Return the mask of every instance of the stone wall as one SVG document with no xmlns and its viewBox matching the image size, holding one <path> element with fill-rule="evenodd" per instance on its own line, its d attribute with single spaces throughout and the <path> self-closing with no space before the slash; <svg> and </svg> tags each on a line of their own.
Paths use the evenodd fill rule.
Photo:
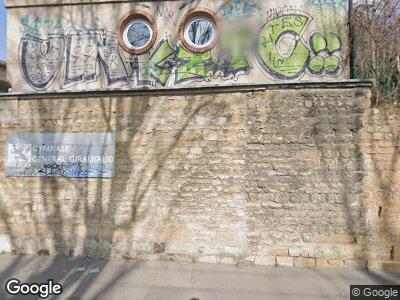
<svg viewBox="0 0 400 300">
<path fill-rule="evenodd" d="M 360 149 L 363 155 L 364 165 L 364 170 L 367 176 L 364 181 L 363 188 L 363 203 L 365 207 L 365 212 L 366 236 L 360 236 L 357 242 L 363 245 L 363 250 L 366 255 L 370 257 L 369 262 L 370 266 L 380 266 L 383 260 L 384 267 L 390 269 L 399 268 L 399 265 L 392 264 L 393 261 L 400 262 L 400 216 L 399 214 L 400 202 L 400 108 L 398 105 L 371 109 L 369 107 L 365 112 L 363 119 L 363 129 L 360 133 Z"/>
<path fill-rule="evenodd" d="M 370 109 L 370 90 L 367 84 L 344 83 L 319 86 L 310 84 L 302 85 L 256 87 L 247 91 L 229 90 L 156 91 L 146 94 L 138 92 L 78 93 L 2 96 L 0 100 L 0 141 L 4 146 L 7 133 L 26 132 L 117 132 L 116 178 L 112 180 L 55 178 L 12 178 L 4 176 L 4 162 L 0 166 L 0 227 L 3 251 L 18 253 L 35 253 L 122 258 L 163 259 L 182 261 L 321 267 L 370 267 L 395 266 L 399 259 L 399 187 L 395 184 L 399 179 L 399 141 L 400 113 L 398 109 Z M 0 160 L 4 160 L 4 147 L 0 147 Z"/>
</svg>

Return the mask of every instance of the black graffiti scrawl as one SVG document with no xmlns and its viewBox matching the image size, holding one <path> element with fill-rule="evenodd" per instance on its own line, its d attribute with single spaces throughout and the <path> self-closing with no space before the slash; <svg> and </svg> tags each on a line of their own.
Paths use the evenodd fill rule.
<svg viewBox="0 0 400 300">
<path fill-rule="evenodd" d="M 46 39 L 42 39 L 28 35 L 27 35 L 21 39 L 20 48 L 20 53 L 21 71 L 24 78 L 31 87 L 36 90 L 43 90 L 50 86 L 54 80 L 63 62 L 64 42 L 63 36 L 54 36 Z"/>
<path fill-rule="evenodd" d="M 62 68 L 63 84 L 63 88 L 67 88 L 80 83 L 96 81 L 103 71 L 107 86 L 120 85 L 126 84 L 129 80 L 128 72 L 124 61 L 119 51 L 119 46 L 116 37 L 105 34 L 103 30 L 82 30 L 80 31 L 72 31 L 65 35 L 52 36 L 44 39 L 26 35 L 21 39 L 20 48 L 20 60 L 21 72 L 24 78 L 29 85 L 36 90 L 46 90 L 53 82 Z"/>
<path fill-rule="evenodd" d="M 98 61 L 102 67 L 108 86 L 120 83 L 124 84 L 128 82 L 128 76 L 126 67 L 120 54 L 118 43 L 116 37 L 107 35 L 100 30 L 86 30 L 82 31 L 77 31 L 69 33 L 65 38 L 66 48 L 64 87 L 67 87 L 84 82 L 90 82 L 94 81 L 100 76 L 100 71 Z"/>
</svg>

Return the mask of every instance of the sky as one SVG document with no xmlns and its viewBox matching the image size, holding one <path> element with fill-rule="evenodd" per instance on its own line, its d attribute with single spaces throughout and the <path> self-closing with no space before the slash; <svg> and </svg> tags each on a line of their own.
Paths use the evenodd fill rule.
<svg viewBox="0 0 400 300">
<path fill-rule="evenodd" d="M 0 0 L 0 59 L 2 60 L 6 60 L 6 36 L 7 32 L 6 27 L 6 10 L 4 7 L 3 0 Z"/>
</svg>

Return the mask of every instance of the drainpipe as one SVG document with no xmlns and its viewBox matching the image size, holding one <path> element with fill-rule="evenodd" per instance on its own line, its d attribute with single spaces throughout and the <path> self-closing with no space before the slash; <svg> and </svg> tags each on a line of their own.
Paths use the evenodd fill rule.
<svg viewBox="0 0 400 300">
<path fill-rule="evenodd" d="M 349 36 L 349 41 L 350 53 L 349 58 L 350 62 L 350 79 L 356 79 L 355 57 L 354 45 L 355 45 L 354 27 L 352 13 L 353 15 L 353 0 L 348 0 L 348 16 Z"/>
</svg>

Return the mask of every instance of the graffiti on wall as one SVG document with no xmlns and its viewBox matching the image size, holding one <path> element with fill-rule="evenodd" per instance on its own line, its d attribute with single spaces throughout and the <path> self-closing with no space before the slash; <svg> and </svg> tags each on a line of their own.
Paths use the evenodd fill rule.
<svg viewBox="0 0 400 300">
<path fill-rule="evenodd" d="M 256 16 L 260 15 L 260 8 L 249 0 L 229 0 L 222 4 L 219 8 L 219 12 L 222 17 L 222 18 L 241 17 L 245 17 Z"/>
<path fill-rule="evenodd" d="M 44 39 L 40 39 L 26 34 L 21 40 L 20 47 L 20 64 L 23 76 L 33 89 L 43 90 L 49 87 L 49 86 L 54 80 L 61 66 L 63 58 L 64 48 L 64 40 L 61 36 Z"/>
<path fill-rule="evenodd" d="M 325 36 L 319 33 L 314 33 L 308 41 L 304 41 L 302 32 L 307 28 L 311 19 L 308 15 L 301 14 L 286 15 L 278 16 L 267 22 L 260 32 L 258 44 L 258 60 L 266 72 L 275 77 L 283 79 L 294 79 L 299 77 L 307 70 L 314 75 L 335 75 L 339 70 L 341 66 L 341 60 L 336 54 L 340 52 L 341 48 L 341 42 L 339 37 L 333 33 L 329 33 Z"/>
<path fill-rule="evenodd" d="M 67 33 L 73 30 L 78 30 L 78 26 L 73 20 L 62 18 L 43 18 L 39 16 L 34 16 L 26 15 L 20 19 L 20 31 L 23 35 L 27 34 L 28 35 L 37 37 L 41 37 L 54 34 L 60 34 Z M 99 18 L 94 15 L 92 22 L 91 29 L 98 29 Z M 86 27 L 80 29 L 90 29 Z"/>
<path fill-rule="evenodd" d="M 307 3 L 308 6 L 313 7 L 317 9 L 322 11 L 327 9 L 335 11 L 339 9 L 346 11 L 348 10 L 348 4 L 347 0 L 308 0 Z"/>
<path fill-rule="evenodd" d="M 176 21 L 175 17 L 175 13 L 173 9 L 170 7 L 169 7 L 167 3 L 161 3 L 157 8 L 157 16 L 164 20 L 165 21 L 169 22 L 175 25 Z"/>
<path fill-rule="evenodd" d="M 310 31 L 310 25 L 313 21 L 310 15 L 300 12 L 281 12 L 270 17 L 259 30 L 257 35 L 252 35 L 248 28 L 222 32 L 219 42 L 215 48 L 204 53 L 193 53 L 180 44 L 174 44 L 171 37 L 166 34 L 155 45 L 149 53 L 136 56 L 128 55 L 119 45 L 115 35 L 98 29 L 85 29 L 81 30 L 74 28 L 65 33 L 51 35 L 45 38 L 39 38 L 29 33 L 24 34 L 21 40 L 19 53 L 21 72 L 25 80 L 34 90 L 47 90 L 57 78 L 62 78 L 62 88 L 66 89 L 79 84 L 101 81 L 101 84 L 107 87 L 119 87 L 127 85 L 133 87 L 157 87 L 185 85 L 198 81 L 211 81 L 215 79 L 237 81 L 241 75 L 250 75 L 256 66 L 267 78 L 279 80 L 290 80 L 299 79 L 306 74 L 310 76 L 339 76 L 343 68 L 342 42 L 339 36 L 332 32 L 324 33 Z M 249 1 L 241 0 L 228 1 L 221 8 L 225 16 L 230 16 L 255 12 L 256 8 Z M 157 13 L 173 22 L 174 17 L 167 7 L 162 7 Z"/>
</svg>

